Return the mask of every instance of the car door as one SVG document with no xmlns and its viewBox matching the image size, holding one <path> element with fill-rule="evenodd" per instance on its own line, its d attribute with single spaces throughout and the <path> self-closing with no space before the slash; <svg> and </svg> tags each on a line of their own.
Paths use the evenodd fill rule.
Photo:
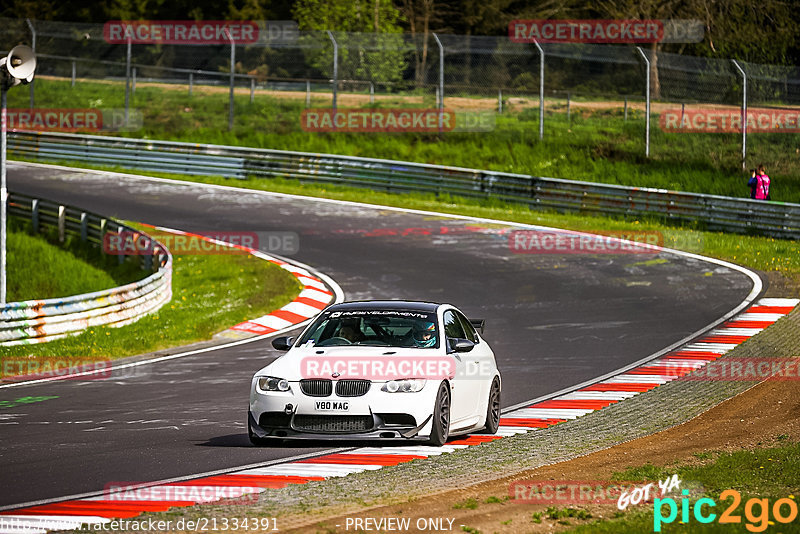
<svg viewBox="0 0 800 534">
<path fill-rule="evenodd" d="M 496 372 L 496 363 L 493 352 L 487 343 L 481 340 L 472 324 L 464 315 L 459 312 L 454 312 L 461 322 L 466 338 L 475 343 L 475 347 L 469 353 L 463 353 L 463 358 L 466 363 L 466 369 L 468 377 L 475 382 L 479 392 L 479 400 L 488 399 L 489 389 Z"/>
<path fill-rule="evenodd" d="M 475 417 L 480 391 L 480 383 L 469 376 L 468 362 L 471 352 L 456 353 L 452 347 L 456 339 L 466 339 L 466 334 L 460 319 L 454 310 L 446 310 L 443 316 L 445 339 L 445 347 L 449 355 L 454 358 L 456 365 L 456 373 L 451 383 L 452 400 L 451 407 L 451 423 L 455 429 L 465 426 L 464 421 Z"/>
</svg>

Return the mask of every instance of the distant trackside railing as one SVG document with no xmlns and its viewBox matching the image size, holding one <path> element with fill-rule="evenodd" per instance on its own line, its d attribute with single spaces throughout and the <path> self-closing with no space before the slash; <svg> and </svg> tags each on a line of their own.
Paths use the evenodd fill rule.
<svg viewBox="0 0 800 534">
<path fill-rule="evenodd" d="M 151 273 L 139 281 L 122 286 L 96 292 L 59 298 L 8 303 L 0 307 L 0 346 L 46 342 L 99 325 L 121 326 L 134 322 L 143 316 L 156 310 L 171 299 L 172 258 L 166 247 L 154 241 L 153 253 L 145 255 L 136 254 L 146 272 Z M 138 235 L 143 233 L 114 220 L 80 209 L 11 192 L 8 199 L 9 215 L 31 221 L 34 232 L 47 228 L 54 229 L 62 242 L 67 233 L 80 236 L 81 240 L 103 247 L 104 236 L 109 233 L 131 232 Z M 120 255 L 120 262 L 126 258 Z"/>
<path fill-rule="evenodd" d="M 698 222 L 706 229 L 765 235 L 790 239 L 800 239 L 800 205 L 648 188 L 642 188 L 398 161 L 275 150 L 59 133 L 17 132 L 9 135 L 9 151 L 12 156 L 49 160 L 79 160 L 87 163 L 192 175 L 213 175 L 242 179 L 250 177 L 276 177 L 370 188 L 392 192 L 425 192 L 477 198 L 492 198 L 565 212 L 581 212 L 633 216 L 659 216 L 665 219 Z"/>
</svg>

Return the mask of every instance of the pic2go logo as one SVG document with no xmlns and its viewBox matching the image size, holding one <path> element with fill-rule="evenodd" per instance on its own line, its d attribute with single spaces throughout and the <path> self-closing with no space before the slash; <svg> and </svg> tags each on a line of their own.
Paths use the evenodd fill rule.
<svg viewBox="0 0 800 534">
<path fill-rule="evenodd" d="M 745 528 L 751 532 L 762 532 L 767 529 L 770 521 L 770 511 L 769 500 L 765 498 L 751 498 L 745 503 L 744 514 L 747 521 Z M 710 510 L 718 505 L 712 498 L 702 498 L 698 500 L 691 506 L 688 498 L 682 498 L 681 503 L 681 522 L 687 525 L 690 521 L 690 508 L 697 523 L 707 524 L 713 522 L 718 516 Z M 654 532 L 661 532 L 663 524 L 671 524 L 678 516 L 678 506 L 674 499 L 670 498 L 661 499 L 657 498 L 654 501 L 654 515 L 653 524 Z M 740 492 L 731 488 L 720 493 L 720 500 L 724 501 L 731 498 L 732 502 L 719 517 L 719 524 L 742 524 L 742 517 L 735 513 L 742 500 Z M 777 522 L 785 524 L 790 523 L 796 519 L 798 515 L 797 503 L 791 498 L 782 498 L 774 502 L 771 508 L 772 516 Z M 664 505 L 669 509 L 668 516 L 664 516 Z M 683 490 L 683 496 L 688 495 L 688 490 Z"/>
</svg>

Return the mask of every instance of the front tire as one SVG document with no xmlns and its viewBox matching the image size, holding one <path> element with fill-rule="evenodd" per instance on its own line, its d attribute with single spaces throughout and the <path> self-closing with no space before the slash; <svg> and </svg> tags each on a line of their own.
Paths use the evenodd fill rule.
<svg viewBox="0 0 800 534">
<path fill-rule="evenodd" d="M 499 428 L 500 412 L 500 384 L 498 378 L 494 378 L 490 390 L 488 398 L 486 418 L 485 426 L 481 432 L 483 434 L 496 434 Z"/>
<path fill-rule="evenodd" d="M 449 436 L 450 416 L 450 393 L 449 388 L 446 382 L 442 382 L 437 393 L 433 414 L 432 423 L 432 428 L 429 441 L 433 446 L 441 446 L 445 444 Z"/>
</svg>

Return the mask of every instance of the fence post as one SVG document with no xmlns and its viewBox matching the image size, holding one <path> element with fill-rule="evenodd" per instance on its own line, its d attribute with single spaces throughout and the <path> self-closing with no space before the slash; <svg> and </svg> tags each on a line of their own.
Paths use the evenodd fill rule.
<svg viewBox="0 0 800 534">
<path fill-rule="evenodd" d="M 132 38 L 129 33 L 127 40 L 126 65 L 126 75 L 125 98 L 125 106 L 124 117 L 125 125 L 127 128 L 129 121 L 129 99 L 130 85 L 131 63 L 131 54 Z"/>
<path fill-rule="evenodd" d="M 566 107 L 568 123 L 572 122 L 571 121 L 571 117 L 570 100 L 571 95 L 569 91 L 568 90 L 567 95 Z"/>
<path fill-rule="evenodd" d="M 628 117 L 628 101 L 627 94 L 624 98 L 624 121 L 627 121 Z"/>
<path fill-rule="evenodd" d="M 189 74 L 189 96 L 192 96 L 193 90 L 193 74 L 191 71 Z"/>
<path fill-rule="evenodd" d="M 255 80 L 255 78 L 251 78 L 250 81 L 251 81 L 250 88 L 250 104 L 254 103 Z"/>
<path fill-rule="evenodd" d="M 230 78 L 229 101 L 228 126 L 229 131 L 233 130 L 234 118 L 234 95 L 235 73 L 235 42 L 229 29 L 226 26 L 225 31 L 230 41 L 231 48 L 230 55 Z"/>
<path fill-rule="evenodd" d="M 337 106 L 338 75 L 338 44 L 330 30 L 326 31 L 333 45 L 333 78 L 332 83 L 333 83 L 332 106 L 334 115 L 336 114 Z"/>
<path fill-rule="evenodd" d="M 537 41 L 533 40 L 534 44 L 539 52 L 540 58 L 540 75 L 539 98 L 539 139 L 543 141 L 544 112 L 544 68 L 545 56 L 544 51 Z"/>
<path fill-rule="evenodd" d="M 370 104 L 374 104 L 374 84 L 371 80 L 370 83 Z"/>
<path fill-rule="evenodd" d="M 36 46 L 37 34 L 35 29 L 29 17 L 26 22 L 31 32 L 32 36 L 32 49 L 35 56 L 36 50 Z M 29 88 L 29 105 L 30 109 L 33 109 L 35 104 L 35 94 L 34 87 L 35 79 L 30 81 Z"/>
<path fill-rule="evenodd" d="M 499 89 L 498 90 L 498 113 L 501 114 L 503 110 L 502 90 L 502 88 L 501 88 Z"/>
<path fill-rule="evenodd" d="M 135 93 L 136 88 L 137 72 L 137 68 L 133 66 L 132 71 L 132 78 L 131 91 L 134 95 Z"/>
<path fill-rule="evenodd" d="M 118 260 L 118 264 L 123 264 L 126 258 L 126 256 L 124 252 L 117 255 Z M 123 230 L 122 226 L 118 225 L 117 226 L 117 233 L 118 235 L 122 234 Z"/>
<path fill-rule="evenodd" d="M 310 101 L 311 97 L 310 92 L 310 80 L 306 80 L 306 103 L 305 101 L 306 108 L 310 107 Z"/>
<path fill-rule="evenodd" d="M 745 72 L 741 67 L 737 61 L 732 59 L 731 61 L 741 74 L 743 79 L 743 91 L 741 111 L 742 131 L 742 169 L 746 171 L 746 158 L 747 136 L 747 76 Z"/>
<path fill-rule="evenodd" d="M 71 87 L 74 87 L 76 82 L 76 61 L 74 60 L 72 61 L 71 78 Z"/>
<path fill-rule="evenodd" d="M 637 46 L 636 49 L 644 60 L 646 64 L 646 137 L 645 141 L 646 149 L 646 157 L 649 157 L 650 153 L 650 61 L 641 48 Z"/>
<path fill-rule="evenodd" d="M 439 131 L 441 132 L 443 129 L 444 96 L 444 48 L 437 34 L 434 32 L 432 34 L 439 48 Z"/>
</svg>

